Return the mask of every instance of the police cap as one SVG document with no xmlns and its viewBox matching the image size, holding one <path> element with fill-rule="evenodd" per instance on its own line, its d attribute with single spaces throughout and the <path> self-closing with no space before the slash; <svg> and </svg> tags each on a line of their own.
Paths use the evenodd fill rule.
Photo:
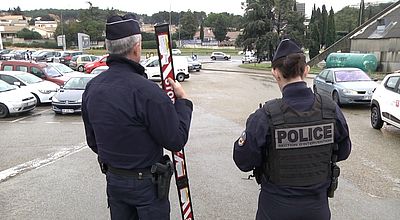
<svg viewBox="0 0 400 220">
<path fill-rule="evenodd" d="M 285 57 L 290 54 L 297 53 L 303 53 L 303 52 L 299 46 L 293 41 L 289 39 L 283 39 L 278 46 L 273 58 L 272 62 L 273 62 L 280 58 Z"/>
<path fill-rule="evenodd" d="M 116 15 L 112 16 L 107 19 L 106 28 L 106 39 L 110 40 L 114 40 L 121 39 L 123 38 L 141 33 L 139 23 L 136 19 L 135 15 L 128 13 L 127 15 L 121 16 Z"/>
</svg>

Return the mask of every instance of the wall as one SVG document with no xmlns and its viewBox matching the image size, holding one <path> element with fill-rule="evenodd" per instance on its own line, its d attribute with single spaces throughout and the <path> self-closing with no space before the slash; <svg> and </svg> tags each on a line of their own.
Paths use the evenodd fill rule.
<svg viewBox="0 0 400 220">
<path fill-rule="evenodd" d="M 396 70 L 400 70 L 400 38 L 392 38 L 388 39 L 351 39 L 351 52 L 364 53 L 372 53 L 376 55 L 377 59 L 380 63 L 378 70 L 384 72 L 391 72 Z"/>
</svg>

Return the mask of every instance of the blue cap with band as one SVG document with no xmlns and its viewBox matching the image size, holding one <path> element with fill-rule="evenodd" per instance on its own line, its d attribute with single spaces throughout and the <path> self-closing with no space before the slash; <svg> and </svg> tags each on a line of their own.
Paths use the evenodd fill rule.
<svg viewBox="0 0 400 220">
<path fill-rule="evenodd" d="M 127 14 L 123 16 L 118 16 L 116 15 L 112 16 L 107 19 L 106 28 L 106 39 L 109 40 L 116 40 L 124 38 L 130 36 L 138 34 L 141 34 L 139 22 L 137 21 L 135 16 L 132 14 Z"/>
<path fill-rule="evenodd" d="M 272 63 L 280 58 L 285 57 L 288 55 L 295 53 L 303 53 L 303 52 L 299 46 L 293 41 L 289 39 L 283 39 L 278 46 L 273 58 Z"/>
</svg>

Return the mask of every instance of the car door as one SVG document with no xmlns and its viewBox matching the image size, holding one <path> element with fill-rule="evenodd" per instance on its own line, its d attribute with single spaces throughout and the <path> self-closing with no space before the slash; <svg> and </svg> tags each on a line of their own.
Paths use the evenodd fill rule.
<svg viewBox="0 0 400 220">
<path fill-rule="evenodd" d="M 324 90 L 326 95 L 330 97 L 332 97 L 332 93 L 335 87 L 334 72 L 334 71 L 329 70 L 326 77 L 324 85 Z"/>
<path fill-rule="evenodd" d="M 392 116 L 397 117 L 395 118 L 400 119 L 400 76 L 391 76 L 393 77 L 389 77 L 384 86 L 387 91 L 387 93 L 380 104 L 380 107 L 383 117 L 389 118 Z"/>
<path fill-rule="evenodd" d="M 326 75 L 328 74 L 328 70 L 325 70 L 320 73 L 320 74 L 315 77 L 314 84 L 314 91 L 317 90 L 317 93 L 322 95 L 326 95 L 326 91 L 325 84 Z"/>
<path fill-rule="evenodd" d="M 161 79 L 160 77 L 160 73 L 159 60 L 156 59 L 151 62 L 148 63 L 145 68 L 146 69 L 145 71 L 148 77 L 148 79 L 154 80 L 155 79 Z"/>
</svg>

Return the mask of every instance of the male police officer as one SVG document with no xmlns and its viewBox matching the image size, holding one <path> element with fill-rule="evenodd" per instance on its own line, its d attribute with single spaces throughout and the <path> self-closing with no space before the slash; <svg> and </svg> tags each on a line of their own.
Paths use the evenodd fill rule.
<svg viewBox="0 0 400 220">
<path fill-rule="evenodd" d="M 272 73 L 282 92 L 283 98 L 269 101 L 261 108 L 249 116 L 246 125 L 246 129 L 234 144 L 234 160 L 239 169 L 245 172 L 253 170 L 259 183 L 261 183 L 261 189 L 256 219 L 261 220 L 267 219 L 292 220 L 301 219 L 314 220 L 321 220 L 330 219 L 330 212 L 328 202 L 328 193 L 331 198 L 337 186 L 337 178 L 339 174 L 339 169 L 336 165 L 337 161 L 344 160 L 350 155 L 351 145 L 347 126 L 344 116 L 336 104 L 329 98 L 313 93 L 303 80 L 310 68 L 305 64 L 305 57 L 302 51 L 293 41 L 287 39 L 280 42 L 272 62 Z"/>
<path fill-rule="evenodd" d="M 146 79 L 144 69 L 139 63 L 141 55 L 141 35 L 138 21 L 130 14 L 123 16 L 113 16 L 108 19 L 106 25 L 106 46 L 110 54 L 107 63 L 110 68 L 89 82 L 83 95 L 82 112 L 88 146 L 97 154 L 103 171 L 106 173 L 108 202 L 112 219 L 125 219 L 158 220 L 169 219 L 170 209 L 168 195 L 161 198 L 157 193 L 157 187 L 154 181 L 154 176 L 151 172 L 151 167 L 162 160 L 163 154 L 163 147 L 169 150 L 180 151 L 187 142 L 192 112 L 192 102 L 187 99 L 184 89 L 177 83 L 170 81 L 177 98 L 174 104 L 158 85 Z"/>
</svg>

